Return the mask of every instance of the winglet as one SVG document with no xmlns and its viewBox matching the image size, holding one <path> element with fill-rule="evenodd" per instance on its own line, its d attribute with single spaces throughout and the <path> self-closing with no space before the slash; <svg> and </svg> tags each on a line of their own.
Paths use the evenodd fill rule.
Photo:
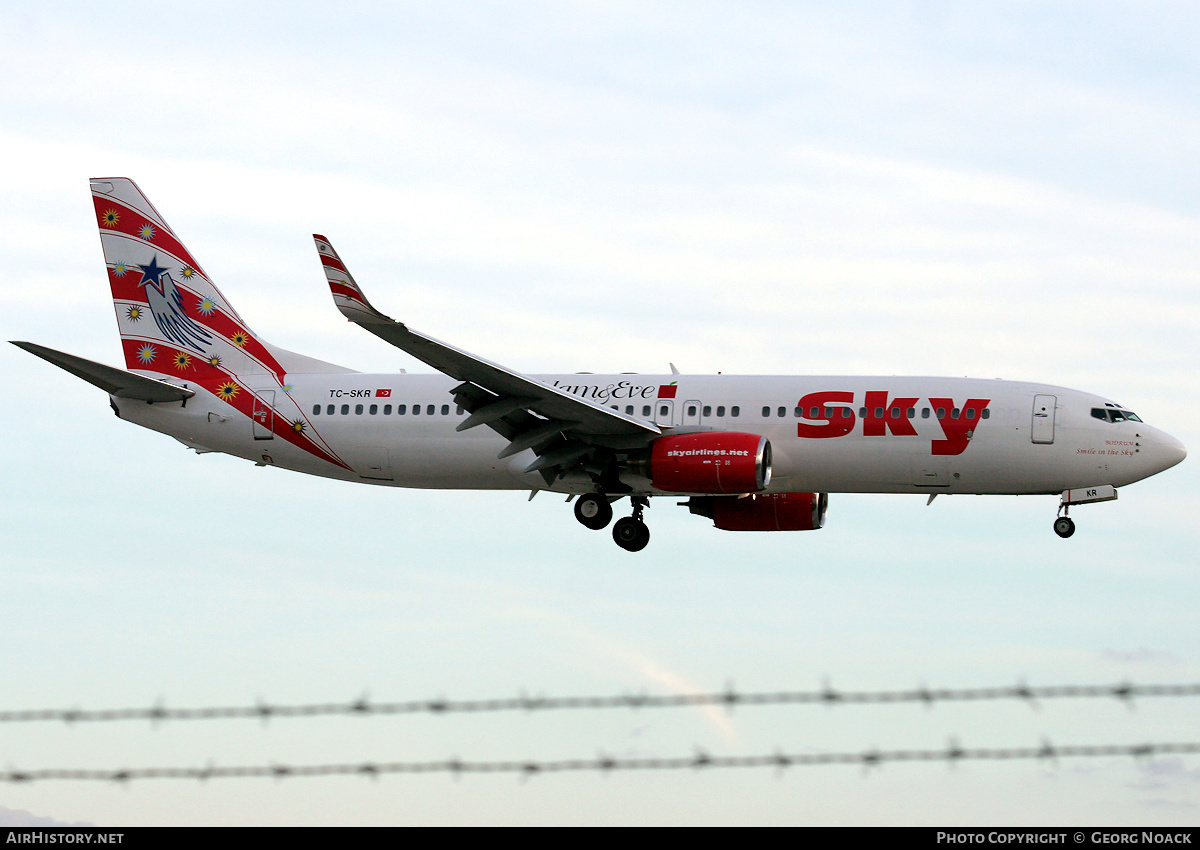
<svg viewBox="0 0 1200 850">
<path fill-rule="evenodd" d="M 392 320 L 374 308 L 369 302 L 326 237 L 318 234 L 313 234 L 314 241 L 319 254 L 335 305 L 347 319 L 357 322 L 373 320 L 391 322 Z"/>
</svg>

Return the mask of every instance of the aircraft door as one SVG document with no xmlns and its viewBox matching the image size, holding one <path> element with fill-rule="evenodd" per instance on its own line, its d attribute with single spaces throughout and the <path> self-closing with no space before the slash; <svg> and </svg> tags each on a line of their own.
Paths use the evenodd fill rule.
<svg viewBox="0 0 1200 850">
<path fill-rule="evenodd" d="M 688 400 L 683 402 L 682 415 L 682 425 L 699 425 L 701 420 L 701 403 L 697 400 Z"/>
<path fill-rule="evenodd" d="M 1033 402 L 1031 436 L 1031 441 L 1035 444 L 1053 444 L 1054 440 L 1055 424 L 1056 396 L 1050 395 L 1036 395 Z"/>
<path fill-rule="evenodd" d="M 673 426 L 673 412 L 674 401 L 667 399 L 658 399 L 655 403 L 655 423 L 661 426 Z"/>
<path fill-rule="evenodd" d="M 363 479 L 390 481 L 394 480 L 391 468 L 389 450 L 383 447 L 361 447 L 351 453 L 351 464 Z"/>
<path fill-rule="evenodd" d="M 272 440 L 274 436 L 273 431 L 273 422 L 274 412 L 273 408 L 275 395 L 274 391 L 258 391 L 253 403 L 252 420 L 253 436 L 255 440 Z"/>
</svg>

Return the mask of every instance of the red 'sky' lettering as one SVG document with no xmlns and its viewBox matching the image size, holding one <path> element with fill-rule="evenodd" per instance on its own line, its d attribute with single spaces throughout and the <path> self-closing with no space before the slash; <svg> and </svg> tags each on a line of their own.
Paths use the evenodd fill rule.
<svg viewBox="0 0 1200 850">
<path fill-rule="evenodd" d="M 957 411 L 954 400 L 950 398 L 929 398 L 931 404 L 936 408 L 944 409 L 945 415 L 939 417 L 938 421 L 947 439 L 932 441 L 932 455 L 958 455 L 964 452 L 985 408 L 990 403 L 990 399 L 968 399 L 960 411 Z M 954 417 L 953 412 L 958 412 L 958 416 Z"/>
<path fill-rule="evenodd" d="M 826 413 L 826 406 L 836 403 L 853 404 L 854 397 L 853 392 L 825 391 L 807 394 L 797 402 L 803 416 L 809 419 L 823 421 L 825 424 L 814 424 L 798 423 L 797 428 L 797 436 L 804 438 L 829 438 L 845 436 L 851 432 L 857 420 L 852 410 L 844 407 L 829 408 L 829 414 Z M 809 415 L 813 407 L 818 408 L 816 416 Z"/>
<path fill-rule="evenodd" d="M 863 425 L 864 436 L 884 436 L 887 429 L 891 430 L 892 434 L 900 436 L 916 436 L 917 432 L 908 418 L 908 409 L 915 406 L 918 398 L 897 398 L 889 403 L 887 391 L 867 391 L 865 395 L 866 416 Z M 877 415 L 877 411 L 882 413 L 882 416 Z"/>
</svg>

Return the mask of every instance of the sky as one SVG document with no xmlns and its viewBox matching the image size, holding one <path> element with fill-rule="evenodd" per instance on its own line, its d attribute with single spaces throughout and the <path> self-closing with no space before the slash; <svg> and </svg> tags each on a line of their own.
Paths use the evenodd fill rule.
<svg viewBox="0 0 1200 850">
<path fill-rule="evenodd" d="M 116 365 L 121 358 L 86 179 L 133 177 L 256 332 L 278 345 L 363 371 L 428 370 L 335 312 L 309 234 L 327 234 L 378 308 L 425 332 L 523 372 L 683 373 L 945 375 L 1040 381 L 1107 395 L 1195 449 L 1200 311 L 1200 81 L 1195 4 L 1078 2 L 914 3 L 209 3 L 194 7 L 52 3 L 0 10 L 0 152 L 9 167 L 0 187 L 1 313 L 5 334 Z M 1074 538 L 1052 534 L 1056 498 L 833 495 L 826 529 L 813 533 L 728 534 L 660 499 L 647 512 L 654 540 L 637 556 L 577 524 L 560 496 L 365 488 L 206 455 L 112 417 L 103 393 L 11 346 L 1 350 L 0 709 L 188 706 L 553 695 L 798 690 L 1200 682 L 1198 480 L 1193 460 L 1121 491 L 1119 501 L 1076 508 Z M 0 785 L 0 822 L 136 824 L 635 824 L 1193 825 L 1200 817 L 1200 758 L 1184 757 L 922 764 L 538 776 L 414 776 Z M 1161 742 L 1196 740 L 1194 699 L 880 706 L 795 707 L 151 723 L 0 724 L 0 765 L 6 769 L 151 767 L 424 760 L 563 759 L 883 750 Z"/>
</svg>

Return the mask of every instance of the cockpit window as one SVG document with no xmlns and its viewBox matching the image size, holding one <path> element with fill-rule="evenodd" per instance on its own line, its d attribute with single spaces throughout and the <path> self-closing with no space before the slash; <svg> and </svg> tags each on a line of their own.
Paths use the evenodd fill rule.
<svg viewBox="0 0 1200 850">
<path fill-rule="evenodd" d="M 1127 421 L 1138 422 L 1143 422 L 1136 414 L 1130 411 L 1108 408 L 1092 408 L 1091 413 L 1092 417 L 1104 421 L 1115 423 Z"/>
</svg>

